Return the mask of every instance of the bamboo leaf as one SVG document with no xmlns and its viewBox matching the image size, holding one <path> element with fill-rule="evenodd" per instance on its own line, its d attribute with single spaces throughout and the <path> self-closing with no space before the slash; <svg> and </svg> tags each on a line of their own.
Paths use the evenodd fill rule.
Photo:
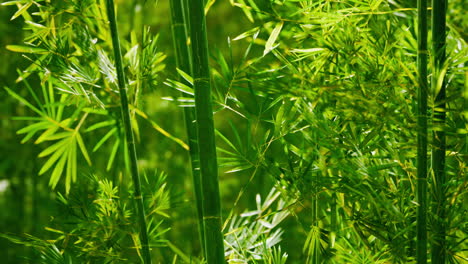
<svg viewBox="0 0 468 264">
<path fill-rule="evenodd" d="M 96 152 L 109 138 L 117 132 L 117 128 L 115 127 L 113 128 L 107 132 L 95 146 L 93 149 L 93 152 Z"/>
<path fill-rule="evenodd" d="M 32 110 L 41 116 L 45 115 L 40 111 L 40 110 L 35 107 L 25 99 L 14 92 L 10 89 L 6 87 L 3 89 L 6 89 L 9 94 L 13 97 L 20 101 L 20 102 L 24 104 Z"/>
<path fill-rule="evenodd" d="M 27 3 L 21 7 L 19 9 L 11 18 L 10 20 L 13 20 L 25 13 L 29 8 L 33 4 L 32 0 L 31 2 Z"/>
<path fill-rule="evenodd" d="M 17 134 L 22 134 L 27 133 L 34 132 L 34 133 L 40 130 L 43 130 L 49 128 L 51 124 L 47 121 L 40 121 L 42 122 L 35 123 L 27 126 L 17 131 Z"/>
<path fill-rule="evenodd" d="M 65 142 L 64 143 L 62 147 L 57 149 L 56 151 L 47 161 L 42 167 L 39 173 L 40 176 L 50 169 L 59 158 L 63 156 L 62 155 L 66 150 L 68 146 L 70 139 L 64 139 Z"/>
<path fill-rule="evenodd" d="M 6 48 L 11 51 L 16 52 L 22 53 L 41 54 L 47 54 L 48 52 L 47 50 L 40 48 L 30 46 L 16 45 L 7 45 Z"/>
<path fill-rule="evenodd" d="M 275 46 L 273 46 L 280 33 L 284 23 L 282 20 L 281 22 L 276 25 L 269 37 L 265 45 L 265 50 L 264 48 L 263 56 L 267 55 L 269 52 L 275 48 L 277 47 Z"/>
<path fill-rule="evenodd" d="M 193 78 L 189 75 L 180 69 L 178 68 L 176 69 L 177 71 L 183 79 L 187 81 L 190 85 L 193 85 Z M 193 95 L 193 92 L 192 93 Z"/>
<path fill-rule="evenodd" d="M 76 130 L 75 133 L 76 140 L 80 148 L 81 152 L 89 165 L 92 165 L 92 163 L 87 151 L 84 143 L 81 137 L 80 132 L 79 134 Z"/>
<path fill-rule="evenodd" d="M 252 36 L 258 33 L 259 31 L 259 27 L 256 27 L 243 33 L 235 37 L 233 40 L 234 41 L 240 40 L 250 36 Z"/>
<path fill-rule="evenodd" d="M 229 170 L 229 171 L 224 172 L 226 173 L 232 173 L 241 171 L 249 169 L 253 167 L 253 165 L 251 164 L 244 164 L 246 165 L 239 166 Z"/>
<path fill-rule="evenodd" d="M 29 0 L 15 0 L 13 1 L 7 1 L 2 3 L 1 5 L 4 6 L 14 5 L 26 3 L 31 1 Z"/>
<path fill-rule="evenodd" d="M 53 153 L 59 149 L 63 147 L 64 147 L 64 145 L 68 143 L 68 139 L 64 139 L 66 140 L 61 140 L 52 145 L 45 149 L 40 153 L 39 153 L 38 157 L 41 157 L 39 158 L 45 157 Z M 69 131 L 68 133 L 70 133 Z"/>
<path fill-rule="evenodd" d="M 105 121 L 99 122 L 89 127 L 84 131 L 86 132 L 90 132 L 95 130 L 101 128 L 108 126 L 114 125 L 116 123 L 115 120 L 107 120 Z"/>
<path fill-rule="evenodd" d="M 106 169 L 108 172 L 112 167 L 112 165 L 114 161 L 120 145 L 120 138 L 117 138 L 117 139 L 114 143 L 113 147 L 110 154 Z"/>
<path fill-rule="evenodd" d="M 69 154 L 70 149 L 66 149 L 64 148 L 65 151 L 64 151 L 63 155 L 61 155 L 59 160 L 56 165 L 51 175 L 49 182 L 49 186 L 53 189 L 55 189 L 56 186 L 61 177 L 63 171 Z"/>
<path fill-rule="evenodd" d="M 36 23 L 32 21 L 31 21 L 28 20 L 24 22 L 34 27 L 40 28 L 42 29 L 46 29 L 47 27 L 41 24 L 37 23 Z"/>
</svg>

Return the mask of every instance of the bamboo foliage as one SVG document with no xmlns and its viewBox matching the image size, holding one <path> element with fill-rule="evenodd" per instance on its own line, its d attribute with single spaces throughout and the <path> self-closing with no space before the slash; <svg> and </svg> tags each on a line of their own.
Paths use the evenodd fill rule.
<svg viewBox="0 0 468 264">
<path fill-rule="evenodd" d="M 417 199 L 418 203 L 417 212 L 417 233 L 416 256 L 418 264 L 423 264 L 427 263 L 427 230 L 426 232 L 427 221 L 426 217 L 427 211 L 427 129 L 427 89 L 428 85 L 427 76 L 427 0 L 418 0 L 418 52 L 417 57 L 418 79 L 418 97 L 417 122 L 418 126 L 417 137 Z"/>
<path fill-rule="evenodd" d="M 432 0 L 432 48 L 433 58 L 432 89 L 435 93 L 433 123 L 434 125 L 432 155 L 432 166 L 434 175 L 433 188 L 433 201 L 432 212 L 434 216 L 433 226 L 433 232 L 434 240 L 432 243 L 432 263 L 437 264 L 441 264 L 445 263 L 446 253 L 445 245 L 446 227 L 446 203 L 445 192 L 446 178 L 445 167 L 446 159 L 445 155 L 446 149 L 445 121 L 446 117 L 446 86 L 444 78 L 443 70 L 446 54 L 446 22 L 447 0 Z"/>
<path fill-rule="evenodd" d="M 199 160 L 197 134 L 196 128 L 194 107 L 184 107 L 184 116 L 189 148 L 195 197 L 196 197 L 196 204 L 199 228 L 200 242 L 202 249 L 204 248 L 203 215 L 201 181 L 199 166 Z M 176 59 L 176 66 L 185 73 L 191 73 L 189 46 L 186 44 L 188 43 L 187 28 L 187 19 L 183 7 L 185 6 L 181 3 L 185 0 L 170 0 L 172 32 Z M 185 78 L 179 78 L 179 81 L 188 86 L 192 85 Z"/>
<path fill-rule="evenodd" d="M 206 21 L 203 0 L 190 0 L 188 4 L 188 8 L 190 16 L 190 22 L 192 53 L 192 69 L 195 98 L 196 118 L 200 159 L 201 183 L 204 227 L 205 245 L 205 258 L 209 264 L 217 264 L 224 263 L 224 248 L 223 241 L 220 196 L 219 187 L 217 158 L 216 154 L 215 135 L 212 105 L 210 77 L 210 70 L 208 62 L 209 55 L 208 49 Z"/>
<path fill-rule="evenodd" d="M 149 249 L 149 242 L 146 222 L 143 197 L 141 191 L 141 186 L 139 173 L 138 169 L 135 142 L 132 129 L 127 94 L 120 45 L 113 0 L 107 0 L 106 4 L 111 33 L 115 59 L 115 65 L 117 74 L 117 78 L 121 103 L 121 112 L 124 126 L 126 143 L 128 154 L 130 161 L 130 171 L 134 186 L 134 197 L 136 205 L 140 230 L 140 237 L 143 254 L 143 263 L 147 264 L 151 264 L 151 257 Z"/>
<path fill-rule="evenodd" d="M 16 0 L 3 3 L 18 9 L 13 18 L 27 21 L 25 45 L 7 45 L 10 51 L 24 53 L 33 63 L 19 75 L 22 82 L 5 90 L 20 103 L 14 109 L 36 112 L 33 117 L 20 117 L 28 123 L 19 133 L 43 148 L 38 157 L 47 157 L 39 173 L 50 174 L 50 187 L 64 188 L 65 197 L 58 196 L 64 205 L 53 224 L 55 236 L 36 249 L 53 248 L 52 254 L 81 263 L 140 262 L 141 257 L 150 259 L 139 219 L 146 220 L 148 239 L 155 251 L 152 261 L 164 263 L 198 262 L 197 240 L 187 240 L 187 232 L 198 219 L 204 256 L 209 263 L 285 263 L 286 259 L 292 263 L 457 263 L 466 259 L 466 216 L 463 198 L 466 194 L 466 115 L 463 91 L 466 86 L 466 42 L 458 28 L 462 0 L 451 0 L 447 14 L 447 46 L 445 40 L 440 2 L 434 2 L 432 61 L 428 56 L 428 1 L 271 1 L 230 1 L 234 8 L 241 8 L 252 23 L 241 23 L 241 18 L 215 25 L 218 36 L 240 30 L 245 32 L 228 40 L 228 52 L 222 37 L 213 38 L 209 46 L 221 48 L 207 51 L 206 30 L 201 1 L 171 0 L 171 12 L 174 46 L 164 48 L 175 55 L 180 80 L 163 80 L 164 84 L 179 91 L 161 99 L 176 103 L 155 103 L 160 94 L 166 92 L 156 71 L 164 70 L 164 53 L 155 48 L 158 36 L 166 46 L 171 37 L 163 30 L 153 36 L 154 29 L 141 31 L 140 25 L 155 22 L 153 18 L 139 14 L 170 11 L 147 5 L 137 0 L 119 2 L 119 19 L 136 21 L 122 28 L 120 35 L 129 37 L 119 46 L 115 18 L 109 35 L 105 1 L 35 1 Z M 115 157 L 125 150 L 125 166 L 135 179 L 129 149 L 123 138 L 130 130 L 143 151 L 137 157 L 146 170 L 163 166 L 170 176 L 166 187 L 184 180 L 185 154 L 190 154 L 198 218 L 186 216 L 189 189 L 177 188 L 176 195 L 161 195 L 166 182 L 142 175 L 140 195 L 135 197 L 130 177 L 121 177 L 126 168 Z M 225 220 L 225 238 L 219 228 L 221 197 L 232 208 Z M 178 106 L 183 106 L 188 144 L 176 137 L 185 132 L 181 122 L 170 122 L 179 116 L 173 110 Z M 214 17 L 236 14 L 218 2 Z M 216 126 L 217 146 L 213 138 L 213 108 L 217 117 L 229 120 Z M 136 118 L 124 116 L 129 110 L 150 123 L 142 127 Z M 123 54 L 116 53 L 117 73 L 110 45 L 112 40 Z M 154 140 L 153 128 L 163 134 L 168 143 Z M 217 170 L 224 170 L 226 182 L 218 187 Z M 172 59 L 163 76 L 176 76 Z M 32 179 L 38 194 L 45 193 L 40 180 Z M 41 264 L 56 261 L 41 250 Z M 47 207 L 39 200 L 34 198 L 39 216 Z M 146 218 L 139 205 L 141 193 L 145 194 Z M 151 118 L 155 111 L 163 113 L 160 125 Z M 412 7 L 418 2 L 418 32 Z M 169 224 L 158 221 L 157 215 L 173 218 Z M 22 179 L 19 172 L 15 172 L 9 184 Z M 27 245 L 30 240 L 6 238 Z M 188 9 L 196 26 L 190 28 Z M 238 195 L 232 207 L 227 199 Z M 264 196 L 273 185 L 277 192 Z M 16 154 L 14 146 L 3 152 Z M 258 192 L 255 203 L 247 201 Z M 87 171 L 97 176 L 87 180 Z M 166 124 L 174 136 L 162 129 Z M 208 53 L 213 58 L 208 69 Z M 432 87 L 427 83 L 432 73 Z M 0 196 L 11 194 L 0 190 Z M 278 200 L 278 208 L 270 206 Z M 34 162 L 29 174 L 38 164 Z M 44 221 L 33 224 L 40 227 Z"/>
</svg>

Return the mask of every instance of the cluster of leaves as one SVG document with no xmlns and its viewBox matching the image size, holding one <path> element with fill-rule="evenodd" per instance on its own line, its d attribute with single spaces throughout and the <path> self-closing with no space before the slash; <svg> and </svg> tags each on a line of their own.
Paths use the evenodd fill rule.
<svg viewBox="0 0 468 264">
<path fill-rule="evenodd" d="M 245 212 L 238 217 L 234 216 L 226 224 L 225 239 L 226 255 L 228 258 L 228 263 L 257 263 L 282 264 L 286 262 L 287 258 L 287 253 L 281 253 L 281 247 L 275 247 L 281 240 L 281 236 L 283 232 L 278 226 L 289 214 L 287 202 L 279 198 L 281 193 L 273 188 L 262 204 L 261 196 L 257 194 L 256 199 L 257 210 Z M 271 208 L 276 201 L 277 205 L 276 209 Z"/>
<path fill-rule="evenodd" d="M 235 41 L 247 40 L 248 46 L 241 60 L 235 64 L 216 50 L 211 54 L 216 64 L 212 72 L 215 91 L 216 115 L 230 117 L 229 126 L 220 127 L 218 132 L 219 140 L 220 165 L 226 167 L 228 173 L 244 173 L 251 183 L 259 175 L 270 174 L 287 195 L 307 206 L 309 200 L 319 200 L 318 221 L 304 216 L 300 221 L 312 223 L 311 232 L 316 239 L 332 234 L 335 238 L 327 238 L 334 250 L 328 251 L 322 245 L 320 253 L 338 264 L 346 258 L 339 249 L 366 247 L 368 251 L 360 251 L 368 261 L 385 260 L 405 263 L 412 260 L 414 254 L 415 198 L 416 114 L 416 60 L 415 9 L 409 2 L 361 1 L 232 1 L 231 4 L 240 8 L 255 27 L 228 41 L 229 49 L 233 49 Z M 451 185 L 446 188 L 451 217 L 447 217 L 450 230 L 448 251 L 452 262 L 465 258 L 462 247 L 466 233 L 461 227 L 466 218 L 461 197 L 466 194 L 466 118 L 465 103 L 467 45 L 458 31 L 450 31 L 447 44 L 448 57 L 443 73 L 448 81 L 448 113 L 447 126 L 442 128 L 431 127 L 431 131 L 443 128 L 447 133 L 451 148 L 447 169 Z M 310 234 L 304 251 L 310 256 L 320 243 L 312 243 Z M 170 83 L 173 88 L 189 91 L 180 84 Z M 437 88 L 430 93 L 432 102 L 439 91 Z M 334 244 L 336 235 L 341 242 Z M 449 27 L 455 27 L 449 19 Z M 438 107 L 431 103 L 431 109 Z"/>
<path fill-rule="evenodd" d="M 8 45 L 7 50 L 24 53 L 25 58 L 31 61 L 31 65 L 21 73 L 17 81 L 23 83 L 30 93 L 28 97 L 20 96 L 19 92 L 6 88 L 9 93 L 33 111 L 37 116 L 20 118 L 29 121 L 29 125 L 18 131 L 19 134 L 26 134 L 22 142 L 26 142 L 40 132 L 34 144 L 49 142 L 48 146 L 40 153 L 38 157 L 49 157 L 38 174 L 51 171 L 50 186 L 55 189 L 63 173 L 65 177 L 65 193 L 69 192 L 72 183 L 76 181 L 79 159 L 78 148 L 89 166 L 95 156 L 90 156 L 88 152 L 90 139 L 83 140 L 83 134 L 96 139 L 96 133 L 103 133 L 101 139 L 96 142 L 93 148 L 93 152 L 103 149 L 110 152 L 106 167 L 107 171 L 115 166 L 115 159 L 124 141 L 120 121 L 119 101 L 115 69 L 109 55 L 112 47 L 105 12 L 105 1 L 71 1 L 67 4 L 47 1 L 8 1 L 2 5 L 18 5 L 18 10 L 12 18 L 24 17 L 29 34 L 25 40 L 26 45 Z M 157 36 L 153 36 L 148 29 L 144 29 L 140 44 L 133 33 L 130 43 L 126 43 L 125 63 L 128 79 L 128 86 L 133 116 L 137 115 L 150 122 L 155 129 L 181 144 L 181 141 L 169 134 L 148 117 L 144 110 L 139 108 L 139 103 L 143 89 L 147 91 L 154 88 L 157 83 L 158 74 L 164 69 L 163 61 L 165 57 L 157 48 Z M 139 127 L 136 118 L 132 119 L 134 131 L 139 137 Z M 29 85 L 31 79 L 40 82 L 40 90 Z M 27 98 L 35 99 L 30 102 Z"/>
<path fill-rule="evenodd" d="M 268 187 L 266 174 L 279 192 L 270 192 L 264 203 L 257 197 L 257 210 L 227 219 L 226 254 L 231 263 L 285 263 L 288 255 L 278 246 L 283 231 L 278 226 L 294 209 L 301 235 L 306 234 L 304 241 L 286 241 L 294 247 L 303 247 L 303 256 L 289 254 L 289 261 L 324 260 L 333 263 L 410 263 L 414 252 L 416 131 L 415 127 L 416 41 L 414 30 L 414 8 L 409 1 L 257 1 L 231 0 L 232 5 L 240 8 L 254 27 L 227 42 L 231 51 L 244 40 L 248 46 L 238 62 L 215 48 L 212 52 L 215 112 L 218 120 L 223 120 L 217 129 L 220 166 L 228 173 L 222 179 L 228 183 L 234 174 L 246 176 L 248 182 L 235 178 L 236 182 L 244 186 L 236 199 L 235 206 L 252 182 Z M 116 176 L 125 170 L 126 161 L 116 162 L 119 151 L 124 151 L 115 71 L 110 54 L 111 44 L 103 0 L 78 1 L 18 0 L 2 3 L 19 7 L 11 19 L 24 18 L 28 33 L 25 45 L 9 45 L 8 50 L 22 53 L 32 64 L 17 79 L 26 89 L 19 91 L 7 88 L 8 93 L 30 109 L 35 116 L 17 118 L 29 123 L 17 133 L 25 134 L 23 143 L 34 138 L 36 144 L 46 145 L 38 157 L 48 157 L 38 174 L 51 172 L 50 185 L 54 189 L 65 174 L 65 194 L 72 193 L 68 199 L 61 195 L 59 200 L 70 218 L 48 229 L 60 235 L 52 243 L 29 236 L 26 240 L 9 236 L 10 240 L 38 248 L 45 263 L 127 261 L 133 257 L 130 251 L 140 248 L 137 233 L 132 226 L 133 212 L 128 207 L 131 195 L 114 181 L 94 177 L 89 191 L 75 193 L 73 182 L 78 181 L 77 172 L 93 163 L 102 164 Z M 448 58 L 443 70 L 448 84 L 447 126 L 440 128 L 447 132 L 449 149 L 447 165 L 448 182 L 446 192 L 449 199 L 447 249 L 452 263 L 467 256 L 463 252 L 466 242 L 466 207 L 461 200 L 466 194 L 466 152 L 467 148 L 466 73 L 467 47 L 457 12 L 452 11 L 453 25 L 449 19 Z M 187 145 L 151 120 L 142 103 L 143 95 L 157 85 L 165 57 L 157 48 L 157 38 L 146 29 L 137 34 L 133 31 L 123 43 L 124 57 L 134 132 L 139 139 L 140 131 L 137 116 L 148 121 L 151 127 L 187 150 Z M 164 188 L 164 177 L 150 180 L 147 176 L 144 185 L 152 246 L 166 244 L 188 263 L 192 260 L 172 244 L 162 240 L 161 222 L 155 222 L 155 214 L 166 218 L 169 198 Z M 165 98 L 182 107 L 193 107 L 193 89 L 180 82 L 168 80 L 164 84 L 189 95 Z M 192 77 L 179 70 L 179 74 L 191 85 Z M 276 200 L 279 206 L 275 211 L 270 208 Z M 430 92 L 434 99 L 438 89 Z"/>
<path fill-rule="evenodd" d="M 125 263 L 129 261 L 135 262 L 141 256 L 140 251 L 139 230 L 133 224 L 136 220 L 136 214 L 132 206 L 127 206 L 133 202 L 133 194 L 128 189 L 115 186 L 113 182 L 107 179 L 93 175 L 86 177 L 84 183 L 68 197 L 58 194 L 58 215 L 51 221 L 51 226 L 44 229 L 53 233 L 53 239 L 44 240 L 30 235 L 22 237 L 10 235 L 2 235 L 14 242 L 34 248 L 46 263 Z M 170 229 L 165 227 L 162 220 L 169 217 L 168 212 L 170 200 L 169 191 L 166 187 L 166 175 L 162 173 L 155 173 L 151 176 L 145 175 L 143 185 L 146 192 L 145 198 L 148 222 L 148 231 L 152 247 L 159 247 L 167 245 L 163 235 Z"/>
</svg>

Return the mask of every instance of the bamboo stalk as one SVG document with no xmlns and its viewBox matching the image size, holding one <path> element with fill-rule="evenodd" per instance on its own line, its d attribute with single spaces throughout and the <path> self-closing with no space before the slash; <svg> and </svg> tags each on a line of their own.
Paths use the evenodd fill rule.
<svg viewBox="0 0 468 264">
<path fill-rule="evenodd" d="M 433 201 L 432 212 L 434 216 L 433 229 L 434 241 L 432 244 L 432 264 L 441 264 L 445 263 L 445 243 L 446 232 L 445 221 L 446 216 L 445 191 L 446 176 L 445 173 L 445 163 L 446 141 L 444 129 L 446 114 L 445 115 L 446 107 L 446 85 L 444 78 L 441 74 L 446 55 L 445 49 L 446 39 L 446 22 L 447 0 L 432 0 L 432 47 L 434 62 L 433 61 L 432 87 L 433 91 L 441 90 L 436 95 L 435 99 L 434 120 L 433 144 L 432 151 L 432 164 L 434 175 L 433 191 L 434 195 Z M 438 86 L 442 77 L 441 87 Z"/>
<path fill-rule="evenodd" d="M 312 225 L 319 230 L 319 218 L 318 214 L 319 210 L 319 205 L 318 200 L 319 196 L 318 192 L 319 188 L 318 189 L 319 179 L 319 174 L 317 171 L 313 177 L 315 182 L 314 185 L 314 192 L 312 198 Z M 315 242 L 316 244 L 312 253 L 311 264 L 317 264 L 321 263 L 320 249 L 321 241 L 320 243 L 320 238 L 321 234 L 319 234 L 318 238 L 318 242 L 319 243 Z"/>
<path fill-rule="evenodd" d="M 218 171 L 216 151 L 214 127 L 211 97 L 210 72 L 208 61 L 208 47 L 206 27 L 206 20 L 204 10 L 204 0 L 189 0 L 190 21 L 192 54 L 192 70 L 195 94 L 196 116 L 202 184 L 203 198 L 203 212 L 205 243 L 205 257 L 208 264 L 218 264 L 225 263 L 221 216 L 221 206 L 219 188 Z"/>
<path fill-rule="evenodd" d="M 417 122 L 418 126 L 417 137 L 417 198 L 419 206 L 417 208 L 417 231 L 416 254 L 416 259 L 418 264 L 427 264 L 427 230 L 426 232 L 427 221 L 426 217 L 427 213 L 427 143 L 427 92 L 428 88 L 427 73 L 427 0 L 417 0 L 418 12 L 418 54 L 417 58 L 418 76 L 418 97 Z"/>
<path fill-rule="evenodd" d="M 152 263 L 149 249 L 149 244 L 145 214 L 143 196 L 142 198 L 140 179 L 138 170 L 136 150 L 134 138 L 131 125 L 130 114 L 128 106 L 128 100 L 126 90 L 125 77 L 123 69 L 122 57 L 120 47 L 116 18 L 114 7 L 114 0 L 107 0 L 107 12 L 109 21 L 114 52 L 116 69 L 121 103 L 121 109 L 124 126 L 127 149 L 130 160 L 130 170 L 134 186 L 134 197 L 136 205 L 140 230 L 140 238 L 142 247 L 143 263 L 148 264 Z"/>
<path fill-rule="evenodd" d="M 202 252 L 204 252 L 204 245 L 205 241 L 204 237 L 202 196 L 201 183 L 201 177 L 199 167 L 199 160 L 197 134 L 195 120 L 196 118 L 194 108 L 188 107 L 184 107 L 184 114 L 186 130 L 188 139 L 189 151 L 191 162 L 192 174 L 196 203 L 198 222 L 200 241 Z M 176 58 L 176 64 L 179 69 L 187 73 L 191 73 L 190 56 L 188 44 L 187 27 L 187 19 L 183 7 L 186 6 L 181 3 L 185 0 L 170 0 L 172 32 Z M 179 77 L 179 80 L 189 87 L 190 85 L 185 79 Z"/>
</svg>

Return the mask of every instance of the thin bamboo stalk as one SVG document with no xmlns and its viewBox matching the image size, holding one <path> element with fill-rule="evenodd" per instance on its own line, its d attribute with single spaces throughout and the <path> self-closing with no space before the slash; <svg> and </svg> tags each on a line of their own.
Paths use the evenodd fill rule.
<svg viewBox="0 0 468 264">
<path fill-rule="evenodd" d="M 223 236 L 222 231 L 221 206 L 219 188 L 218 171 L 215 140 L 214 124 L 213 117 L 211 97 L 210 72 L 208 61 L 208 45 L 206 27 L 206 20 L 204 10 L 204 0 L 189 0 L 188 8 L 190 15 L 191 42 L 192 50 L 192 70 L 195 94 L 196 116 L 200 161 L 200 166 L 202 182 L 203 200 L 203 213 L 205 241 L 205 256 L 208 264 L 218 264 L 225 263 L 224 254 Z"/>
<path fill-rule="evenodd" d="M 317 171 L 313 177 L 315 182 L 314 185 L 314 193 L 312 197 L 312 224 L 315 228 L 319 229 L 319 218 L 318 214 L 319 210 L 319 204 L 318 200 L 319 196 L 318 192 L 319 188 L 318 189 L 319 179 L 319 174 Z M 312 253 L 311 264 L 317 264 L 321 263 L 320 248 L 321 243 L 320 240 L 320 233 L 317 239 L 319 240 L 313 243 L 317 243 L 316 244 Z"/>
<path fill-rule="evenodd" d="M 189 151 L 191 161 L 192 173 L 197 212 L 200 242 L 203 253 L 205 241 L 203 229 L 203 210 L 202 201 L 201 178 L 199 167 L 199 160 L 197 134 L 197 127 L 195 121 L 196 117 L 194 108 L 188 107 L 184 107 L 184 114 L 186 130 L 188 139 Z M 187 19 L 183 7 L 186 6 L 181 3 L 185 0 L 170 0 L 172 32 L 176 58 L 176 64 L 179 69 L 187 73 L 191 73 L 190 54 L 188 45 L 187 26 Z M 189 87 L 191 85 L 184 79 L 179 77 L 179 80 Z"/>
<path fill-rule="evenodd" d="M 446 141 L 444 129 L 446 114 L 446 85 L 444 78 L 441 74 L 446 55 L 445 47 L 446 43 L 446 22 L 447 0 L 432 0 L 432 47 L 434 62 L 433 61 L 432 88 L 433 91 L 439 91 L 436 95 L 434 104 L 435 104 L 433 124 L 434 124 L 432 156 L 432 164 L 434 175 L 433 192 L 434 196 L 433 201 L 432 212 L 434 216 L 433 229 L 434 242 L 432 244 L 432 264 L 441 264 L 445 263 L 446 254 L 445 247 L 446 228 L 445 225 L 446 218 L 445 187 L 446 180 L 445 169 L 445 163 Z M 440 82 L 442 87 L 439 88 Z"/>
<path fill-rule="evenodd" d="M 125 77 L 124 73 L 118 32 L 113 0 L 107 0 L 107 12 L 109 21 L 114 52 L 116 69 L 119 89 L 121 104 L 121 112 L 124 125 L 126 143 L 130 160 L 130 170 L 134 186 L 134 197 L 136 205 L 140 230 L 140 238 L 142 247 L 143 263 L 147 264 L 151 264 L 151 257 L 149 249 L 149 244 L 143 198 L 141 192 L 141 186 L 137 162 L 137 158 L 134 138 L 131 125 L 130 114 L 128 106 L 128 100 L 126 90 Z"/>
<path fill-rule="evenodd" d="M 418 202 L 417 213 L 417 231 L 416 254 L 416 259 L 418 264 L 427 264 L 427 232 L 426 228 L 427 224 L 427 161 L 428 157 L 427 152 L 427 92 L 428 88 L 427 73 L 427 0 L 417 0 L 418 12 L 418 52 L 417 56 L 418 78 L 418 89 L 417 130 L 417 198 Z"/>
</svg>

